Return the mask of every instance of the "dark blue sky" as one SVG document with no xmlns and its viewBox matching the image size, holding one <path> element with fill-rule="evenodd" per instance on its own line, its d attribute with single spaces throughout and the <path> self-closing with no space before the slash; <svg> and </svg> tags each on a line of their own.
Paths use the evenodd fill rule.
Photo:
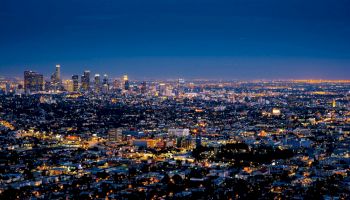
<svg viewBox="0 0 350 200">
<path fill-rule="evenodd" d="M 250 79 L 311 78 L 350 79 L 350 0 L 291 0 L 287 1 L 277 0 L 234 0 L 228 1 L 210 0 L 154 0 L 144 1 L 129 0 L 125 1 L 111 0 L 20 0 L 0 0 L 0 75 L 7 76 L 22 75 L 24 69 L 32 69 L 48 75 L 53 72 L 55 63 L 61 63 L 63 75 L 67 77 L 73 74 L 82 74 L 83 69 L 89 69 L 94 73 L 108 73 L 112 77 L 127 73 L 132 78 L 174 78 L 178 77 L 195 78 Z"/>
</svg>

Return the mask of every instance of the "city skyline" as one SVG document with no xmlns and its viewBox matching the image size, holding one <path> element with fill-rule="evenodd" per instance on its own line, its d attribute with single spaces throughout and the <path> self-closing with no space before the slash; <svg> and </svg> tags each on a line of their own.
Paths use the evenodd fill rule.
<svg viewBox="0 0 350 200">
<path fill-rule="evenodd" d="M 350 0 L 287 1 L 275 0 L 139 0 L 118 1 L 114 0 L 34 0 L 30 1 L 0 0 L 0 199 L 109 199 L 170 200 L 315 199 L 350 199 Z"/>
<path fill-rule="evenodd" d="M 282 2 L 271 0 L 262 2 L 257 0 L 241 1 L 152 1 L 143 2 L 139 1 L 124 2 L 106 1 L 99 3 L 93 1 L 75 2 L 62 1 L 56 2 L 39 1 L 18 3 L 8 0 L 0 10 L 2 30 L 0 40 L 0 76 L 20 76 L 24 70 L 41 71 L 45 76 L 51 74 L 51 66 L 59 63 L 66 69 L 62 76 L 68 77 L 87 69 L 97 73 L 106 73 L 114 76 L 126 74 L 139 79 L 184 77 L 189 78 L 240 79 L 302 79 L 306 78 L 321 79 L 349 79 L 350 50 L 349 48 L 350 18 L 348 10 L 349 1 L 336 1 L 322 0 L 317 3 L 300 1 Z"/>
<path fill-rule="evenodd" d="M 242 71 L 243 67 L 237 70 L 237 68 L 229 69 L 225 69 L 226 75 L 220 75 L 224 72 L 219 70 L 219 67 L 212 71 L 208 71 L 210 74 L 204 74 L 198 70 L 198 73 L 186 73 L 186 68 L 184 67 L 174 69 L 170 71 L 158 70 L 159 74 L 155 76 L 146 72 L 141 75 L 131 70 L 120 70 L 96 69 L 92 67 L 82 67 L 78 69 L 63 65 L 62 80 L 71 79 L 71 76 L 76 75 L 82 76 L 84 71 L 89 71 L 93 74 L 108 74 L 112 79 L 119 78 L 125 74 L 130 74 L 133 80 L 172 80 L 180 78 L 185 78 L 189 80 L 203 79 L 212 80 L 248 80 L 246 81 L 255 80 L 298 80 L 302 79 L 337 80 L 345 80 L 349 79 L 350 68 L 344 66 L 337 68 L 328 65 L 320 67 L 309 67 L 301 65 L 293 68 L 293 70 L 287 70 L 277 66 L 269 68 L 274 72 L 267 71 L 265 68 L 255 68 L 247 65 Z M 28 71 L 34 71 L 43 74 L 45 80 L 49 80 L 53 72 L 53 68 L 57 64 L 53 64 L 44 69 L 37 67 L 23 67 L 24 70 L 21 72 L 13 74 L 5 72 L 0 75 L 0 78 L 13 78 L 20 79 L 23 77 L 23 71 Z M 139 71 L 147 70 L 147 68 L 143 69 Z M 204 68 L 208 68 L 206 65 Z"/>
</svg>

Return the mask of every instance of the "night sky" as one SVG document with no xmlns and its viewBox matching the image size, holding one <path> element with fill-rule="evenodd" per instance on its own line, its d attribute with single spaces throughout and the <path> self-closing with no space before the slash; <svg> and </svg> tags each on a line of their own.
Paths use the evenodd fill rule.
<svg viewBox="0 0 350 200">
<path fill-rule="evenodd" d="M 128 74 L 131 79 L 164 78 L 175 78 L 179 77 L 192 78 L 235 79 L 284 79 L 295 78 L 350 79 L 350 0 L 233 0 L 227 1 L 209 0 L 145 0 L 141 1 L 129 0 L 15 0 L 0 0 L 0 76 L 22 76 L 24 69 L 30 69 L 43 73 L 47 76 L 53 72 L 56 63 L 61 64 L 63 76 L 68 77 L 75 73 L 81 75 L 84 69 L 89 69 L 93 73 L 108 74 L 112 77 Z"/>
</svg>

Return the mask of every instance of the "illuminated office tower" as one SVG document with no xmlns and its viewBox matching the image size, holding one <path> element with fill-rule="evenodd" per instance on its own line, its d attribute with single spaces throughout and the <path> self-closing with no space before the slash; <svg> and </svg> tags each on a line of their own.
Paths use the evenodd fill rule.
<svg viewBox="0 0 350 200">
<path fill-rule="evenodd" d="M 125 90 L 129 90 L 130 86 L 129 82 L 128 77 L 129 76 L 125 75 L 123 77 L 124 88 Z"/>
<path fill-rule="evenodd" d="M 104 74 L 103 81 L 103 85 L 108 84 L 109 84 L 108 81 L 108 75 L 106 74 Z"/>
<path fill-rule="evenodd" d="M 66 80 L 64 83 L 65 90 L 69 92 L 73 92 L 74 90 L 74 85 L 73 80 Z"/>
<path fill-rule="evenodd" d="M 181 78 L 179 79 L 178 79 L 176 91 L 176 95 L 180 95 L 184 94 L 184 90 L 185 80 Z"/>
<path fill-rule="evenodd" d="M 48 90 L 60 90 L 62 86 L 60 71 L 60 66 L 61 65 L 57 64 L 55 70 L 55 71 L 51 76 L 51 81 L 50 85 L 45 85 L 45 89 Z"/>
<path fill-rule="evenodd" d="M 55 74 L 56 82 L 59 83 L 61 82 L 60 65 L 58 63 L 56 66 Z"/>
<path fill-rule="evenodd" d="M 60 65 L 57 64 L 55 70 L 55 71 L 51 76 L 51 84 L 55 86 L 59 85 L 61 83 L 60 74 Z"/>
<path fill-rule="evenodd" d="M 99 93 L 100 91 L 100 87 L 101 83 L 100 76 L 99 74 L 95 74 L 94 81 L 94 88 L 95 92 Z"/>
<path fill-rule="evenodd" d="M 30 71 L 25 71 L 24 74 L 24 88 L 26 92 L 33 92 L 42 91 L 43 89 L 44 84 L 43 75 L 36 72 Z"/>
<path fill-rule="evenodd" d="M 72 76 L 73 86 L 73 91 L 76 92 L 79 90 L 79 76 L 78 75 L 74 75 Z"/>
<path fill-rule="evenodd" d="M 106 74 L 105 73 L 103 78 L 102 85 L 102 89 L 104 93 L 107 93 L 109 90 L 109 86 L 108 75 Z"/>
<path fill-rule="evenodd" d="M 90 89 L 90 71 L 86 70 L 88 71 L 84 71 L 84 73 L 81 78 L 82 90 L 85 91 L 89 91 Z"/>
<path fill-rule="evenodd" d="M 167 88 L 166 84 L 162 83 L 160 83 L 159 86 L 159 95 L 164 96 L 166 95 L 166 92 Z"/>
</svg>

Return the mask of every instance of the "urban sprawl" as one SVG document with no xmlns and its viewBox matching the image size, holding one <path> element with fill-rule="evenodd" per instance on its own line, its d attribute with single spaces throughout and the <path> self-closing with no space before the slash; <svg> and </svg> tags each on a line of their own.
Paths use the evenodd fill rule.
<svg viewBox="0 0 350 200">
<path fill-rule="evenodd" d="M 23 79 L 0 78 L 0 199 L 204 199 L 350 199 L 350 81 L 344 80 L 231 81 L 189 80 L 182 79 L 155 81 L 145 81 L 129 80 L 127 74 L 113 80 L 106 75 L 91 75 L 89 71 L 84 71 L 82 76 L 74 75 L 68 80 L 61 80 L 61 65 L 56 65 L 54 72 L 48 79 L 38 72 L 25 71 Z"/>
</svg>

